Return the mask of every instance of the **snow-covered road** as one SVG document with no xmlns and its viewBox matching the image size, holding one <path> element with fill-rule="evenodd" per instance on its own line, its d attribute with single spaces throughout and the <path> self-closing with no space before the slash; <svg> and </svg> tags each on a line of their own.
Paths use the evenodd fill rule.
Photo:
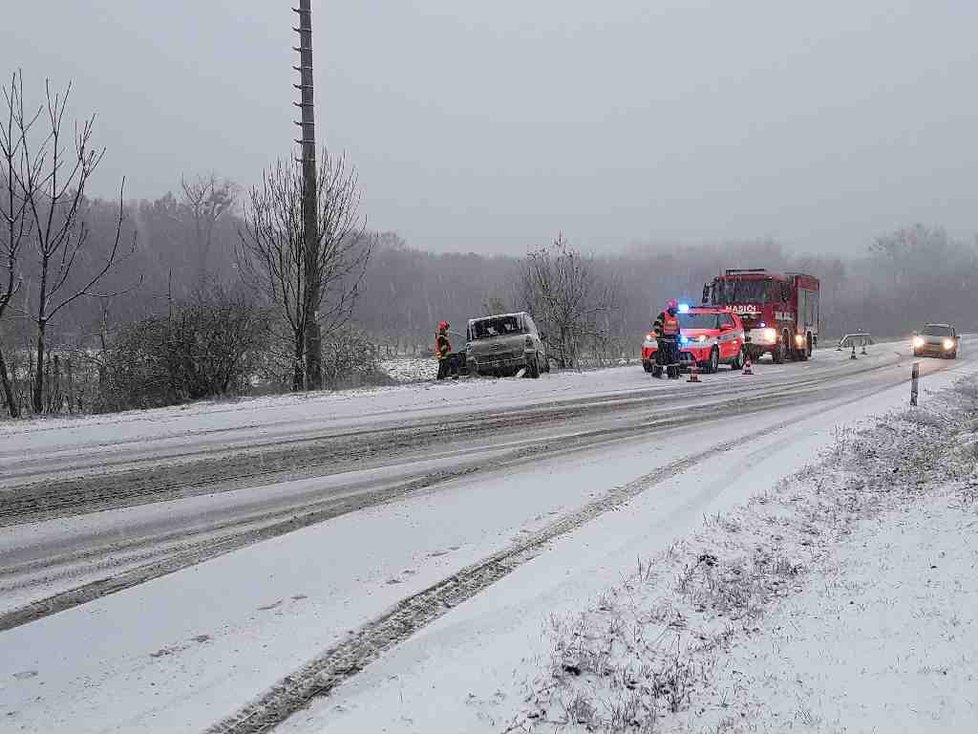
<svg viewBox="0 0 978 734">
<path fill-rule="evenodd" d="M 901 346 L 881 346 L 857 361 L 827 350 L 807 364 L 760 365 L 754 377 L 725 373 L 705 377 L 703 384 L 653 382 L 638 368 L 546 376 L 538 381 L 487 380 L 241 402 L 71 420 L 0 424 L 0 722 L 16 731 L 194 731 L 234 715 L 249 701 L 263 696 L 260 715 L 279 721 L 309 698 L 301 691 L 340 685 L 331 698 L 289 719 L 284 728 L 308 731 L 490 731 L 491 704 L 474 705 L 466 691 L 506 689 L 507 667 L 531 654 L 547 613 L 578 604 L 642 555 L 668 543 L 692 523 L 811 460 L 839 427 L 906 401 L 910 361 Z M 924 388 L 978 367 L 964 351 L 959 362 L 923 361 Z M 448 579 L 457 586 L 443 593 L 430 591 Z M 371 701 L 409 700 L 394 709 Z M 357 676 L 352 674 L 402 640 Z"/>
</svg>

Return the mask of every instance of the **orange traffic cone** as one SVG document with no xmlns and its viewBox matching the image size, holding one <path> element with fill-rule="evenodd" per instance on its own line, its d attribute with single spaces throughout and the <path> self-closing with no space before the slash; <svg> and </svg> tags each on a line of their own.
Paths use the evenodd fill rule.
<svg viewBox="0 0 978 734">
<path fill-rule="evenodd" d="M 743 366 L 742 374 L 747 375 L 753 375 L 752 364 L 749 351 L 745 352 L 744 368 Z"/>
<path fill-rule="evenodd" d="M 691 383 L 698 383 L 702 381 L 699 378 L 699 370 L 698 366 L 694 363 L 689 367 L 690 372 L 689 377 L 687 381 Z"/>
</svg>

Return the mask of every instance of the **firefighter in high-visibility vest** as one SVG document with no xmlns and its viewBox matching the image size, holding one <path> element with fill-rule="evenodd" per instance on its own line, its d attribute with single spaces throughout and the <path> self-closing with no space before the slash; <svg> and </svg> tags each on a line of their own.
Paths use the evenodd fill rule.
<svg viewBox="0 0 978 734">
<path fill-rule="evenodd" d="M 439 322 L 435 340 L 435 352 L 438 363 L 438 371 L 436 379 L 441 380 L 445 379 L 448 375 L 451 364 L 451 345 L 448 336 L 448 331 L 451 325 L 446 321 L 443 320 Z"/>
<path fill-rule="evenodd" d="M 668 377 L 672 379 L 679 379 L 679 347 L 680 327 L 678 319 L 678 303 L 673 298 L 667 304 L 664 310 L 658 315 L 653 323 L 653 331 L 657 340 L 656 362 L 659 367 L 664 368 Z M 661 377 L 661 370 L 656 371 Z"/>
</svg>

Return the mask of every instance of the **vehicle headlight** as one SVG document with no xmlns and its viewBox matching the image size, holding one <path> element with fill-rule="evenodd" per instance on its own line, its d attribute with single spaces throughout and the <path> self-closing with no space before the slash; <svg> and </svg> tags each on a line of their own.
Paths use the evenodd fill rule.
<svg viewBox="0 0 978 734">
<path fill-rule="evenodd" d="M 697 341 L 701 343 L 705 343 L 707 340 L 707 336 L 705 335 L 700 335 L 697 337 Z"/>
<path fill-rule="evenodd" d="M 918 336 L 913 338 L 912 342 L 912 346 L 918 349 L 923 347 L 926 341 L 922 337 Z"/>
<path fill-rule="evenodd" d="M 943 340 L 943 348 L 946 350 L 951 350 L 954 346 L 954 340 L 949 338 Z"/>
<path fill-rule="evenodd" d="M 795 341 L 796 345 L 800 346 L 804 346 L 806 342 L 806 338 L 804 334 L 795 334 Z"/>
</svg>

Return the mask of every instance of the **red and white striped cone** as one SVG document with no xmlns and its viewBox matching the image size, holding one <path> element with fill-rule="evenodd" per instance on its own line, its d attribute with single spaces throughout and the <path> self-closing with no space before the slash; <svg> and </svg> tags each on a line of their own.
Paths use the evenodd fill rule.
<svg viewBox="0 0 978 734">
<path fill-rule="evenodd" d="M 745 353 L 745 359 L 742 374 L 747 375 L 753 375 L 752 364 L 749 350 L 747 351 Z"/>
<path fill-rule="evenodd" d="M 699 368 L 695 363 L 690 366 L 689 371 L 689 376 L 687 382 L 694 383 L 698 383 L 702 381 L 699 378 Z"/>
</svg>

